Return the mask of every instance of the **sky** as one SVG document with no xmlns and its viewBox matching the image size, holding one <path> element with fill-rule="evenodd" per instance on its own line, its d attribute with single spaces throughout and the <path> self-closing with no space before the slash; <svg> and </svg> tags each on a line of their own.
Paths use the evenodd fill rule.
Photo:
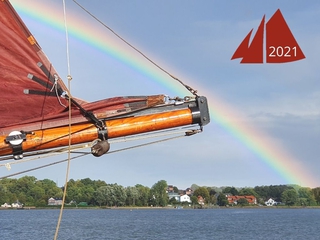
<svg viewBox="0 0 320 240">
<path fill-rule="evenodd" d="M 201 186 L 222 186 L 251 187 L 264 185 L 297 184 L 307 187 L 320 187 L 320 160 L 320 108 L 319 60 L 320 56 L 320 2 L 316 0 L 310 1 L 256 1 L 252 0 L 234 1 L 210 0 L 190 1 L 174 0 L 155 1 L 137 0 L 131 1 L 79 0 L 77 1 L 104 23 L 162 67 L 208 98 L 211 121 L 200 134 L 194 136 L 112 154 L 96 158 L 90 155 L 72 161 L 69 178 L 76 179 L 89 178 L 127 186 L 141 184 L 150 187 L 160 179 L 181 189 L 189 187 L 193 184 Z M 63 9 L 63 1 L 35 0 L 11 0 L 14 6 L 66 84 L 69 70 L 73 78 L 70 89 L 73 96 L 89 101 L 94 101 L 115 96 L 165 94 L 172 96 L 186 96 L 190 93 L 116 37 L 108 30 L 82 10 L 72 0 L 66 0 L 66 14 L 68 30 L 70 71 L 68 67 Z M 251 29 L 255 33 L 264 14 L 267 22 L 279 8 L 306 58 L 300 61 L 278 64 L 240 64 L 240 59 L 230 60 L 233 54 L 241 42 Z M 66 164 L 61 164 L 27 173 L 41 179 L 49 178 L 63 186 L 66 174 Z M 0 170 L 2 175 L 54 161 L 64 159 L 67 154 L 26 164 L 15 164 L 9 172 L 5 169 Z M 114 144 L 111 149 L 121 147 Z"/>
</svg>

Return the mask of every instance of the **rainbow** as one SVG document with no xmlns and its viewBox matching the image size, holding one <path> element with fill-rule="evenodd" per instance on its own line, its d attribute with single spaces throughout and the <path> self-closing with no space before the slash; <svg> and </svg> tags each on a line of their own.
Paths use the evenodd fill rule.
<svg viewBox="0 0 320 240">
<path fill-rule="evenodd" d="M 316 180 L 303 166 L 299 165 L 299 161 L 274 143 L 267 135 L 237 119 L 242 118 L 241 114 L 235 109 L 228 105 L 220 99 L 203 87 L 199 92 L 208 97 L 211 120 L 220 126 L 258 157 L 257 158 L 275 172 L 288 184 L 297 184 L 310 187 L 315 187 Z M 98 40 L 106 38 L 96 28 L 87 26 L 85 21 L 74 15 L 68 14 L 68 24 L 69 34 L 85 44 L 118 60 L 144 75 L 178 94 L 184 94 L 186 93 L 183 87 L 171 83 L 172 79 L 160 74 L 152 68 L 144 61 L 123 51 L 117 44 L 115 40 L 109 39 L 105 41 Z M 62 16 L 62 7 L 47 1 L 45 3 L 41 1 L 36 2 L 21 0 L 11 0 L 12 3 L 17 11 L 24 17 L 31 18 L 59 31 L 65 31 L 64 27 L 63 18 L 56 18 L 57 15 Z M 199 86 L 199 83 L 189 84 L 192 85 Z M 85 36 L 82 32 L 86 32 Z"/>
</svg>

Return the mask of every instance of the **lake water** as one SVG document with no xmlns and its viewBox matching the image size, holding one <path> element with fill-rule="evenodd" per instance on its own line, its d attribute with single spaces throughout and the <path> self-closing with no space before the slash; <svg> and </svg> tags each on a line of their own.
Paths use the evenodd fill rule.
<svg viewBox="0 0 320 240">
<path fill-rule="evenodd" d="M 280 209 L 272 208 L 250 209 L 242 208 L 224 209 L 207 209 L 203 210 L 183 209 L 155 209 L 111 210 L 92 210 L 84 209 L 64 211 L 58 238 L 63 240 L 100 239 L 202 239 L 289 239 L 320 239 L 320 209 Z M 53 239 L 58 218 L 59 210 L 0 210 L 0 240 L 36 239 L 40 240 Z"/>
</svg>

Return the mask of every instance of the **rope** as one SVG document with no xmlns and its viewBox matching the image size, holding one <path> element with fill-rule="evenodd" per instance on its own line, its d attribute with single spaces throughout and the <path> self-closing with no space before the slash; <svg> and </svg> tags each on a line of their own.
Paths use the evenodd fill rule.
<svg viewBox="0 0 320 240">
<path fill-rule="evenodd" d="M 184 86 L 189 91 L 194 95 L 197 96 L 197 90 L 195 90 L 191 87 L 187 85 L 182 81 L 170 73 L 152 60 L 148 57 L 141 51 L 135 47 L 123 38 L 112 29 L 95 16 L 89 11 L 75 0 L 72 1 L 76 4 L 84 11 L 98 22 L 107 29 L 111 32 L 122 41 L 137 52 L 141 55 L 147 60 L 159 69 Z"/>
<path fill-rule="evenodd" d="M 58 161 L 40 166 L 30 169 L 22 171 L 12 174 L 1 177 L 0 178 L 1 179 L 2 179 L 18 175 L 24 173 L 30 172 L 36 170 L 51 166 L 68 161 L 69 161 L 88 155 L 92 153 L 90 152 L 78 152 L 74 151 L 71 153 L 76 153 L 80 154 L 80 155 Z M 105 155 L 119 152 L 137 148 L 151 145 L 176 139 L 184 137 L 189 136 L 188 134 L 183 134 L 185 135 L 182 135 L 171 137 L 150 142 L 132 146 L 111 151 L 105 154 Z M 86 148 L 87 146 L 83 147 Z"/>
<path fill-rule="evenodd" d="M 40 166 L 33 168 L 22 171 L 8 175 L 0 177 L 0 179 L 3 179 L 11 177 L 25 173 L 33 171 L 47 167 L 51 166 L 68 161 L 69 161 L 69 159 L 68 157 L 67 159 L 65 159 L 51 163 Z M 70 159 L 71 160 L 82 157 L 91 153 L 82 153 L 82 155 L 76 156 L 75 156 L 71 158 Z"/>
<path fill-rule="evenodd" d="M 69 99 L 68 97 L 69 115 L 69 138 L 68 147 L 69 145 L 68 152 L 67 167 L 65 180 L 63 196 L 60 212 L 58 220 L 54 237 L 54 240 L 56 240 L 58 236 L 60 226 L 64 208 L 65 199 L 66 197 L 67 187 L 69 176 L 70 169 L 71 155 L 71 104 L 71 93 L 70 95 L 71 89 L 71 82 L 72 78 L 70 72 L 70 61 L 69 46 L 68 29 L 67 24 L 67 20 L 66 7 L 65 0 L 63 0 L 63 6 L 64 22 L 65 26 L 66 44 L 67 63 L 68 71 L 68 77 L 67 75 L 68 83 L 68 93 Z"/>
<path fill-rule="evenodd" d="M 192 133 L 196 132 L 197 133 L 201 130 L 197 129 L 187 129 L 184 127 L 180 128 L 167 130 L 165 130 L 155 133 L 147 133 L 135 136 L 131 136 L 123 137 L 115 139 L 110 139 L 109 142 L 110 144 L 127 142 L 132 141 L 149 139 L 150 138 L 165 137 L 171 135 L 181 134 L 184 133 L 188 135 L 191 135 L 187 133 L 193 132 Z M 24 157 L 31 157 L 29 158 L 25 158 L 21 160 L 17 161 L 13 161 L 5 163 L 0 164 L 0 167 L 7 167 L 11 168 L 11 165 L 19 164 L 37 160 L 48 157 L 52 157 L 53 155 L 57 155 L 66 153 L 69 149 L 69 147 L 61 147 L 59 148 L 54 150 L 46 151 L 42 151 L 34 152 Z M 71 146 L 71 152 L 75 154 L 78 150 L 87 148 L 93 145 L 91 144 L 93 143 L 83 143 L 85 144 L 80 144 Z M 6 157 L 0 158 L 0 161 L 4 161 L 12 158 L 11 155 L 10 157 Z"/>
</svg>

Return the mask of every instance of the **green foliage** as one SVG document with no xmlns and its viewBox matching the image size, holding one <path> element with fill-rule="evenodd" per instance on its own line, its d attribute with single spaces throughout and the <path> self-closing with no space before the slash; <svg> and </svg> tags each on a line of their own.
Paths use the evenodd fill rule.
<svg viewBox="0 0 320 240">
<path fill-rule="evenodd" d="M 138 194 L 139 196 L 136 202 L 136 206 L 148 206 L 150 194 L 150 188 L 142 185 L 141 184 L 137 184 L 135 187 L 137 188 L 139 194 Z"/>
<path fill-rule="evenodd" d="M 281 198 L 282 198 L 282 202 L 289 206 L 292 206 L 296 204 L 297 202 L 298 204 L 298 194 L 296 190 L 294 189 L 290 189 L 286 190 L 282 193 Z"/>
<path fill-rule="evenodd" d="M 127 196 L 126 201 L 126 205 L 129 206 L 135 206 L 137 201 L 139 198 L 139 189 L 138 191 L 137 187 L 127 187 L 126 190 L 126 194 Z"/>
<path fill-rule="evenodd" d="M 169 203 L 173 205 L 180 204 L 174 199 L 169 200 L 166 192 L 167 184 L 166 180 L 161 180 L 154 184 L 151 188 L 138 184 L 134 186 L 124 187 L 117 184 L 108 184 L 104 181 L 87 178 L 79 180 L 70 179 L 67 186 L 66 204 L 72 202 L 79 207 L 81 202 L 88 204 L 90 206 L 107 206 L 111 207 L 118 206 L 165 206 Z M 225 194 L 238 195 L 254 195 L 261 204 L 270 198 L 278 202 L 282 202 L 290 206 L 311 206 L 320 205 L 320 187 L 312 189 L 295 185 L 283 185 L 257 186 L 253 188 L 243 188 L 227 187 L 221 188 L 207 187 L 203 187 L 193 184 L 191 188 L 194 189 L 194 195 L 190 197 L 193 204 L 197 206 L 198 202 L 197 196 L 202 196 L 207 204 L 217 204 L 221 206 L 229 205 Z M 0 205 L 5 203 L 12 204 L 18 200 L 26 206 L 46 207 L 48 203 L 48 199 L 52 197 L 61 199 L 63 195 L 63 188 L 58 187 L 54 181 L 47 179 L 39 180 L 31 176 L 25 176 L 18 179 L 4 179 L 0 180 Z M 243 206 L 247 205 L 246 199 L 238 199 L 238 205 Z M 178 191 L 178 187 L 174 187 L 174 191 Z"/>
<path fill-rule="evenodd" d="M 194 192 L 193 195 L 197 197 L 200 196 L 206 201 L 204 202 L 206 202 L 210 201 L 208 189 L 205 187 L 201 187 L 197 188 Z"/>
<path fill-rule="evenodd" d="M 244 206 L 245 206 L 249 205 L 248 200 L 244 198 L 241 198 L 237 200 L 237 205 Z"/>
<path fill-rule="evenodd" d="M 318 187 L 313 189 L 312 188 L 312 192 L 314 197 L 317 204 L 320 205 L 320 187 Z"/>
<path fill-rule="evenodd" d="M 235 197 L 235 195 L 239 195 L 239 194 L 238 190 L 234 187 L 227 187 L 223 189 L 222 193 L 234 195 Z"/>
<path fill-rule="evenodd" d="M 289 189 L 293 189 L 293 187 L 292 186 L 282 185 L 271 185 L 269 186 L 256 186 L 254 189 L 257 194 L 256 198 L 257 197 L 262 198 L 262 199 L 267 200 L 270 198 L 274 199 L 275 201 L 280 202 L 281 200 L 281 195 L 284 191 Z"/>
<path fill-rule="evenodd" d="M 299 200 L 299 204 L 302 206 L 314 206 L 316 205 L 316 201 L 315 197 L 311 188 L 303 187 L 302 187 L 298 189 Z"/>
<path fill-rule="evenodd" d="M 48 179 L 38 180 L 34 177 L 30 176 L 25 176 L 18 179 L 4 179 L 0 181 L 0 204 L 6 203 L 10 204 L 17 201 L 17 200 L 22 203 L 26 206 L 41 206 L 45 205 L 50 197 L 62 197 L 62 190 L 56 186 L 54 182 Z"/>
<path fill-rule="evenodd" d="M 154 206 L 167 206 L 168 202 L 168 196 L 166 192 L 167 187 L 167 183 L 165 180 L 161 180 L 152 186 L 152 187 L 150 191 L 150 204 Z"/>
<path fill-rule="evenodd" d="M 226 196 L 224 195 L 226 194 L 221 193 L 217 198 L 217 204 L 220 206 L 226 206 L 228 205 L 228 201 Z"/>
<path fill-rule="evenodd" d="M 171 200 L 170 198 L 168 203 L 174 206 L 178 204 L 179 204 L 181 203 L 177 201 L 176 198 L 172 197 Z"/>
<path fill-rule="evenodd" d="M 246 196 L 252 195 L 256 197 L 258 196 L 258 195 L 253 188 L 243 188 L 240 190 L 238 195 L 243 196 L 247 195 Z"/>
<path fill-rule="evenodd" d="M 200 187 L 196 184 L 192 184 L 190 188 L 194 191 L 198 188 Z"/>
<path fill-rule="evenodd" d="M 190 199 L 193 205 L 198 205 L 198 199 L 194 194 L 193 197 L 192 195 Z"/>
</svg>

